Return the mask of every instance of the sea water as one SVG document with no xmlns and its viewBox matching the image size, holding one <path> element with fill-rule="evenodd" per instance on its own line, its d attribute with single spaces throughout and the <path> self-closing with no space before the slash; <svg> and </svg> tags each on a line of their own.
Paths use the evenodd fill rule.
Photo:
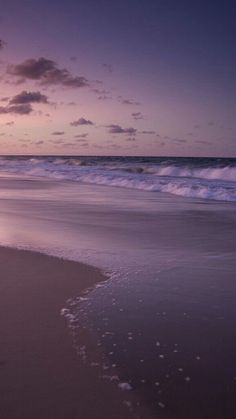
<svg viewBox="0 0 236 419">
<path fill-rule="evenodd" d="M 63 313 L 69 313 L 77 351 L 92 367 L 96 367 L 98 361 L 88 357 L 83 343 L 75 337 L 82 326 L 92 333 L 98 347 L 104 355 L 101 361 L 105 377 L 116 380 L 121 389 L 138 393 L 141 402 L 149 406 L 158 417 L 188 419 L 235 418 L 236 361 L 236 308 L 235 258 L 236 242 L 235 234 L 236 220 L 236 164 L 234 159 L 129 158 L 67 157 L 2 157 L 0 168 L 2 173 L 0 194 L 1 204 L 0 241 L 3 245 L 26 248 L 90 263 L 107 271 L 109 279 L 83 297 L 73 296 L 65 305 Z"/>
</svg>

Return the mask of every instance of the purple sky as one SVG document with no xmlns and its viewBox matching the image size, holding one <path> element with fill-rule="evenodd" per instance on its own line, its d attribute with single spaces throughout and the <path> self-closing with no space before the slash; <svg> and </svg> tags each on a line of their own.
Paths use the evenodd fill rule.
<svg viewBox="0 0 236 419">
<path fill-rule="evenodd" d="M 0 154 L 130 155 L 199 156 L 236 156 L 236 97 L 235 92 L 236 48 L 236 7 L 233 2 L 204 1 L 148 0 L 144 1 L 134 0 L 82 0 L 41 1 L 31 0 L 2 0 L 0 14 Z"/>
</svg>

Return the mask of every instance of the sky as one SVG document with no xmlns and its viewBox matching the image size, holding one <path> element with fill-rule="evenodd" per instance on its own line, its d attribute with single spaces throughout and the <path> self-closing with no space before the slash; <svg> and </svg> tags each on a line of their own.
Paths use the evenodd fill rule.
<svg viewBox="0 0 236 419">
<path fill-rule="evenodd" d="M 236 157 L 236 5 L 234 1 L 146 0 L 49 0 L 0 0 L 0 154 L 73 155 L 115 155 Z"/>
</svg>

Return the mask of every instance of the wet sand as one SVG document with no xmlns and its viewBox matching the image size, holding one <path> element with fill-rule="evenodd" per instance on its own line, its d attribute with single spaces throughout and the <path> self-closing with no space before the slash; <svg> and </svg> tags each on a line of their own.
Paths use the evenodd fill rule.
<svg viewBox="0 0 236 419">
<path fill-rule="evenodd" d="M 0 419 L 39 419 L 116 418 L 126 419 L 133 417 L 124 404 L 125 392 L 119 391 L 114 383 L 110 383 L 101 378 L 95 368 L 90 368 L 84 364 L 73 349 L 71 337 L 64 318 L 60 315 L 60 311 L 68 298 L 75 295 L 105 278 L 97 269 L 82 264 L 40 254 L 32 252 L 7 248 L 0 248 L 1 279 L 0 284 L 0 328 L 1 332 L 0 349 Z"/>
</svg>

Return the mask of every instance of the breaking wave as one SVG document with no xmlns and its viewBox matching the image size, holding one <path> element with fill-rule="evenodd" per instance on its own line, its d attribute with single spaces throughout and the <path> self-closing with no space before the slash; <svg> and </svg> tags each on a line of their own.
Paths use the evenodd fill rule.
<svg viewBox="0 0 236 419">
<path fill-rule="evenodd" d="M 162 158 L 102 157 L 50 157 L 0 157 L 0 172 L 4 172 L 41 177 L 46 177 L 57 180 L 69 180 L 78 182 L 152 191 L 169 193 L 189 197 L 225 201 L 236 201 L 236 159 L 230 159 Z"/>
</svg>

